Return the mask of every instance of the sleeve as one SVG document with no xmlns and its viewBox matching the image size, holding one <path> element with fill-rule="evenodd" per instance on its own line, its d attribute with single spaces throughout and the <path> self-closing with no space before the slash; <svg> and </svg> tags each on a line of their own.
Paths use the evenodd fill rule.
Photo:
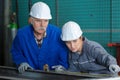
<svg viewBox="0 0 120 80">
<path fill-rule="evenodd" d="M 63 44 L 62 47 L 59 48 L 59 64 L 63 66 L 67 69 L 68 69 L 68 49 L 64 47 L 63 48 Z"/>
<path fill-rule="evenodd" d="M 60 29 L 56 29 L 59 30 L 57 32 L 57 36 L 56 34 L 57 38 L 57 41 L 55 42 L 58 42 L 59 49 L 58 47 L 59 51 L 58 49 L 59 53 L 59 64 L 66 68 L 67 70 L 68 68 L 68 48 L 66 46 L 64 41 L 62 41 L 60 37 L 61 31 Z"/>
<path fill-rule="evenodd" d="M 23 45 L 22 41 L 22 37 L 19 31 L 18 31 L 14 40 L 13 41 L 11 51 L 12 57 L 14 62 L 18 67 L 22 62 L 26 62 L 26 58 L 25 60 L 22 50 L 22 43 Z"/>
<path fill-rule="evenodd" d="M 104 66 L 109 67 L 109 65 L 113 64 L 117 64 L 116 59 L 105 50 L 100 44 L 96 44 L 96 46 L 93 46 L 91 50 L 92 56 L 96 59 L 98 63 Z"/>
<path fill-rule="evenodd" d="M 79 69 L 78 71 L 72 61 L 69 61 L 69 66 L 68 71 L 73 72 L 79 72 Z"/>
</svg>

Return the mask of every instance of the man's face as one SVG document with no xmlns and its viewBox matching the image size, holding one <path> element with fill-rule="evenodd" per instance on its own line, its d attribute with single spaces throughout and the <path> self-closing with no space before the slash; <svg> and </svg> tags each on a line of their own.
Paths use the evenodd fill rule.
<svg viewBox="0 0 120 80">
<path fill-rule="evenodd" d="M 43 34 L 45 32 L 49 22 L 50 21 L 46 19 L 42 19 L 32 18 L 32 24 L 35 31 L 36 32 L 39 34 Z"/>
<path fill-rule="evenodd" d="M 65 42 L 70 51 L 75 52 L 81 52 L 82 47 L 83 43 L 82 38 L 80 38 L 75 40 L 69 41 L 67 41 Z"/>
</svg>

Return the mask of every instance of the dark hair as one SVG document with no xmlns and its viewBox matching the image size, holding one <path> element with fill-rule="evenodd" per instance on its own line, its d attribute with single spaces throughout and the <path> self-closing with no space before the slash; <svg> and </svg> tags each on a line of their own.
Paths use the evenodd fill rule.
<svg viewBox="0 0 120 80">
<path fill-rule="evenodd" d="M 84 41 L 86 39 L 82 36 L 79 37 L 83 39 L 81 40 Z"/>
</svg>

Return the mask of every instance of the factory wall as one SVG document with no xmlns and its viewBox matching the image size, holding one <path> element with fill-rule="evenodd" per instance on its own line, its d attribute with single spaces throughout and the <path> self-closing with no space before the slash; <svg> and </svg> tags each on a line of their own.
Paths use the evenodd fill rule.
<svg viewBox="0 0 120 80">
<path fill-rule="evenodd" d="M 42 1 L 47 3 L 50 6 L 52 14 L 53 19 L 51 20 L 50 21 L 51 24 L 58 25 L 60 28 L 66 22 L 70 20 L 76 21 L 81 27 L 84 33 L 83 35 L 89 39 L 99 42 L 100 44 L 104 46 L 104 47 L 111 55 L 116 56 L 116 53 L 115 48 L 111 48 L 107 46 L 108 43 L 113 42 L 119 42 L 120 40 L 120 35 L 119 37 L 120 31 L 120 4 L 119 6 L 120 2 L 119 0 L 18 0 L 18 7 L 17 5 L 18 10 L 19 28 L 22 27 L 23 27 L 28 24 L 28 20 L 30 8 L 32 4 L 38 1 Z M 12 6 L 12 10 L 14 11 L 16 7 L 15 0 L 12 0 L 13 5 Z"/>
</svg>

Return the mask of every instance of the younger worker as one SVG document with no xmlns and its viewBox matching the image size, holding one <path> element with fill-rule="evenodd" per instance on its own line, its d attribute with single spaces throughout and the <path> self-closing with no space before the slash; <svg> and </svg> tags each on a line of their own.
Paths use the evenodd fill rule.
<svg viewBox="0 0 120 80">
<path fill-rule="evenodd" d="M 62 28 L 62 31 L 61 38 L 64 42 L 65 41 L 66 44 L 70 51 L 69 52 L 69 65 L 70 65 L 68 70 L 71 71 L 76 72 L 93 73 L 102 73 L 107 74 L 116 73 L 120 71 L 120 67 L 117 64 L 116 59 L 112 56 L 98 43 L 94 41 L 89 40 L 85 37 L 82 36 L 82 32 L 83 33 L 80 27 L 77 23 L 73 21 L 68 21 L 70 22 L 65 23 Z"/>
</svg>

